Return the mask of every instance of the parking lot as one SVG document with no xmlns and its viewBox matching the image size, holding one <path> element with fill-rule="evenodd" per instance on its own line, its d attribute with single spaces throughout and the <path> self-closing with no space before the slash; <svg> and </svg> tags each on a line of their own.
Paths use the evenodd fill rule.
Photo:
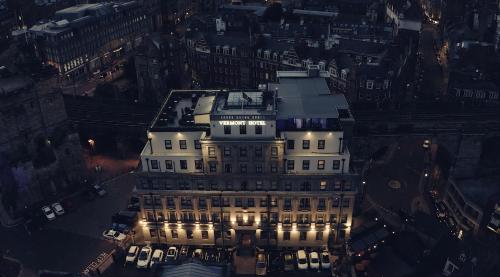
<svg viewBox="0 0 500 277">
<path fill-rule="evenodd" d="M 151 245 L 153 252 L 157 249 L 163 250 L 163 261 L 160 265 L 145 269 L 137 269 L 138 260 L 137 256 L 133 262 L 126 263 L 125 258 L 127 253 L 123 253 L 120 258 L 116 259 L 114 264 L 102 275 L 104 276 L 157 276 L 158 271 L 162 271 L 162 266 L 169 265 L 178 265 L 190 262 L 197 262 L 209 266 L 218 266 L 223 267 L 225 272 L 225 267 L 231 265 L 231 271 L 234 276 L 238 276 L 234 272 L 234 262 L 233 255 L 236 248 L 227 248 L 225 249 L 214 247 L 178 246 L 174 246 L 177 250 L 177 254 L 175 259 L 165 257 L 169 247 L 163 245 L 159 246 Z M 322 264 L 318 261 L 318 269 L 313 269 L 299 270 L 297 264 L 297 250 L 276 250 L 266 251 L 257 249 L 257 253 L 263 253 L 265 256 L 265 264 L 267 275 L 274 276 L 332 276 L 331 268 L 322 268 Z M 332 267 L 339 268 L 341 260 L 338 256 L 330 255 L 328 260 Z M 287 253 L 291 255 L 291 265 L 285 267 L 284 255 Z M 306 249 L 305 251 L 309 261 L 309 253 L 315 251 L 321 255 L 321 249 Z"/>
</svg>

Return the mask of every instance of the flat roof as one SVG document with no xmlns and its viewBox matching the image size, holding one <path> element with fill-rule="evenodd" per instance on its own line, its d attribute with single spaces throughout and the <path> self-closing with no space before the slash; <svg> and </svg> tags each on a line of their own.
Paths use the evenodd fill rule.
<svg viewBox="0 0 500 277">
<path fill-rule="evenodd" d="M 325 79 L 320 77 L 311 77 L 307 78 L 280 78 L 280 84 L 272 84 L 272 87 L 278 90 L 278 110 L 277 119 L 287 119 L 291 117 L 298 118 L 339 118 L 339 114 L 338 109 L 349 109 L 348 103 L 343 94 L 331 94 Z"/>
<path fill-rule="evenodd" d="M 215 96 L 203 96 L 199 98 L 196 104 L 196 106 L 194 110 L 194 115 L 210 114 L 214 102 Z"/>
</svg>

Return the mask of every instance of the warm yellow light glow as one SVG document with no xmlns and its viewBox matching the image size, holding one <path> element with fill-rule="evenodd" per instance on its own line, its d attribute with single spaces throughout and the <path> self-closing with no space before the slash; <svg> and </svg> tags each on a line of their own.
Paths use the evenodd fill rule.
<svg viewBox="0 0 500 277">
<path fill-rule="evenodd" d="M 195 229 L 198 230 L 200 229 L 200 224 L 198 223 L 195 224 Z"/>
<path fill-rule="evenodd" d="M 145 226 L 146 225 L 146 221 L 144 220 L 140 220 L 139 223 L 140 225 Z"/>
<path fill-rule="evenodd" d="M 314 231 L 315 229 L 315 223 L 311 223 L 311 231 Z"/>
<path fill-rule="evenodd" d="M 177 229 L 182 229 L 182 224 L 181 223 L 177 223 Z"/>
<path fill-rule="evenodd" d="M 311 135 L 311 132 L 307 132 L 307 135 Z"/>
<path fill-rule="evenodd" d="M 296 231 L 297 227 L 297 223 L 293 223 L 292 226 L 292 231 Z"/>
<path fill-rule="evenodd" d="M 329 132 L 328 135 L 331 136 L 332 136 L 332 132 Z"/>
</svg>

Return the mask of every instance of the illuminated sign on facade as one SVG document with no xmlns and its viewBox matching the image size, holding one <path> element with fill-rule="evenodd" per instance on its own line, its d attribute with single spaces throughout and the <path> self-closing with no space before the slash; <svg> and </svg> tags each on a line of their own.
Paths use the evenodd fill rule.
<svg viewBox="0 0 500 277">
<path fill-rule="evenodd" d="M 265 121 L 252 121 L 234 120 L 229 120 L 227 121 L 219 121 L 219 124 L 224 126 L 229 125 L 259 125 L 263 126 L 266 125 Z"/>
</svg>

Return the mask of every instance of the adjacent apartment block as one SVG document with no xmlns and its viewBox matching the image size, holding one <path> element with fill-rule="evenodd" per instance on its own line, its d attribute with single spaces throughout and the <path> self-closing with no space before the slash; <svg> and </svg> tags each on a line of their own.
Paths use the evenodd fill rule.
<svg viewBox="0 0 500 277">
<path fill-rule="evenodd" d="M 35 25 L 29 29 L 30 36 L 35 42 L 37 52 L 43 61 L 55 67 L 61 75 L 70 75 L 74 77 L 96 71 L 116 57 L 136 46 L 141 42 L 142 36 L 151 28 L 151 20 L 147 10 L 142 8 L 136 1 L 114 3 L 108 2 L 89 4 L 80 4 L 55 12 L 53 20 Z"/>
<path fill-rule="evenodd" d="M 277 73 L 278 83 L 262 85 L 256 90 L 206 90 L 172 91 L 165 101 L 148 131 L 148 141 L 141 154 L 142 171 L 136 172 L 138 180 L 136 192 L 141 200 L 141 222 L 146 240 L 171 244 L 212 245 L 226 246 L 239 244 L 244 239 L 247 245 L 249 237 L 254 245 L 288 247 L 332 245 L 349 235 L 357 185 L 357 176 L 350 168 L 349 140 L 354 122 L 344 95 L 330 93 L 325 77 L 329 74 L 311 66 L 307 71 L 283 71 Z"/>
</svg>

